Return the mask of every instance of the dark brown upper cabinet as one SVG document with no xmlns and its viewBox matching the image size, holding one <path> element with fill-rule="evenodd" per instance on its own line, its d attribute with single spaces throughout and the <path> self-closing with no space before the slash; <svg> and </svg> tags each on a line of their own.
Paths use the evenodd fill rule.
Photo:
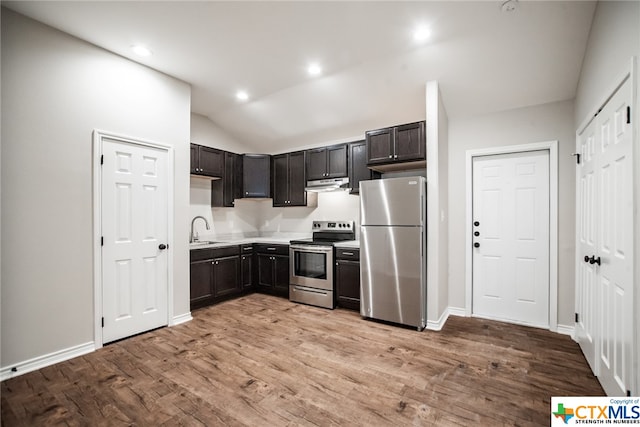
<svg viewBox="0 0 640 427">
<path fill-rule="evenodd" d="M 243 178 L 243 160 L 241 155 L 229 152 L 224 152 L 224 173 L 222 179 L 211 181 L 211 207 L 234 207 L 235 203 L 234 200 L 243 197 L 243 188 L 242 184 Z"/>
<path fill-rule="evenodd" d="M 366 132 L 367 156 L 367 163 L 368 167 L 383 170 L 395 170 L 405 168 L 401 163 L 405 163 L 412 162 L 415 167 L 423 166 L 426 159 L 425 122 L 421 121 L 387 128 L 369 131 Z"/>
<path fill-rule="evenodd" d="M 243 154 L 243 186 L 242 197 L 247 198 L 271 198 L 270 189 L 271 186 L 270 181 L 271 156 L 263 154 Z"/>
<path fill-rule="evenodd" d="M 367 149 L 366 140 L 349 143 L 349 165 L 348 169 L 349 173 L 349 178 L 350 194 L 359 194 L 359 183 L 366 180 L 379 179 L 381 174 L 368 168 L 367 165 Z"/>
<path fill-rule="evenodd" d="M 191 144 L 191 174 L 212 177 L 222 177 L 224 170 L 224 152 L 221 150 L 195 144 Z"/>
<path fill-rule="evenodd" d="M 312 149 L 306 151 L 307 161 L 307 180 L 317 180 L 331 178 L 338 178 L 348 176 L 347 159 L 347 153 L 348 147 L 346 143 L 337 145 Z"/>
<path fill-rule="evenodd" d="M 305 187 L 305 151 L 301 151 L 273 156 L 272 166 L 273 196 L 273 207 L 302 206 L 306 206 L 307 202 Z"/>
</svg>

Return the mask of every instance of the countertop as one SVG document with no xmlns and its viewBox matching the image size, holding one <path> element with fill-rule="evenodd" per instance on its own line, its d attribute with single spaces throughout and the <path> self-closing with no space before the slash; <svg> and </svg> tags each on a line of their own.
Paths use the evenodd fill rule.
<svg viewBox="0 0 640 427">
<path fill-rule="evenodd" d="M 277 233 L 271 236 L 208 236 L 204 236 L 199 240 L 206 241 L 212 241 L 216 243 L 190 243 L 190 250 L 201 249 L 219 248 L 237 245 L 258 243 L 271 244 L 284 244 L 288 245 L 291 240 L 311 237 L 311 234 L 291 233 Z"/>
<path fill-rule="evenodd" d="M 291 240 L 307 238 L 311 237 L 311 234 L 291 233 L 279 233 L 271 236 L 257 236 L 253 237 L 247 236 L 222 236 L 218 237 L 206 236 L 202 237 L 201 241 L 212 241 L 216 243 L 195 243 L 190 244 L 190 250 L 203 249 L 219 248 L 237 245 L 258 243 L 271 244 L 289 244 Z M 343 248 L 359 249 L 359 240 L 351 240 L 334 243 L 334 247 Z"/>
<path fill-rule="evenodd" d="M 359 249 L 360 247 L 359 240 L 351 240 L 347 241 L 344 241 L 335 243 L 334 246 L 338 248 L 340 248 Z"/>
</svg>

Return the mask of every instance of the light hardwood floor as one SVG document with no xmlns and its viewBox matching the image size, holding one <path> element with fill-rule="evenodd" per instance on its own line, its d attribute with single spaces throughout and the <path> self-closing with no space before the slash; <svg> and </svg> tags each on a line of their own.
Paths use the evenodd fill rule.
<svg viewBox="0 0 640 427">
<path fill-rule="evenodd" d="M 270 426 L 383 425 L 462 425 L 550 425 L 550 396 L 583 395 L 604 395 L 600 385 L 590 371 L 576 343 L 568 337 L 537 329 L 472 318 L 450 317 L 442 332 L 412 330 L 362 319 L 356 312 L 341 309 L 329 310 L 292 303 L 284 299 L 260 294 L 254 294 L 193 312 L 194 321 L 171 328 L 164 328 L 111 344 L 93 353 L 2 382 L 1 392 L 2 426 L 67 425 L 207 426 L 226 425 Z"/>
</svg>

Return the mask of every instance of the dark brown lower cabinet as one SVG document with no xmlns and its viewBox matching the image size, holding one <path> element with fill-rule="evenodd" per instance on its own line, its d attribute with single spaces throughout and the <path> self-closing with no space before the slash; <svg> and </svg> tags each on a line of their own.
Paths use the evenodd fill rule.
<svg viewBox="0 0 640 427">
<path fill-rule="evenodd" d="M 191 264 L 190 269 L 190 305 L 191 309 L 203 307 L 222 300 L 242 292 L 241 279 L 241 262 L 239 245 L 215 249 L 209 248 L 190 251 Z"/>
<path fill-rule="evenodd" d="M 227 257 L 214 259 L 213 270 L 213 280 L 214 298 L 224 297 L 230 294 L 238 294 L 242 289 L 240 285 L 240 257 L 237 255 Z"/>
<path fill-rule="evenodd" d="M 349 309 L 360 310 L 360 272 L 359 249 L 336 248 L 335 276 L 337 301 L 338 306 Z"/>
<path fill-rule="evenodd" d="M 265 292 L 288 297 L 289 285 L 289 264 L 288 245 L 270 245 L 260 244 L 256 245 L 257 271 L 257 279 L 256 284 L 258 290 Z"/>
<path fill-rule="evenodd" d="M 191 309 L 207 305 L 209 304 L 213 297 L 212 281 L 211 279 L 213 258 L 196 261 L 192 261 L 190 267 L 190 301 Z"/>
<path fill-rule="evenodd" d="M 248 291 L 253 289 L 254 279 L 256 276 L 254 272 L 256 264 L 255 261 L 255 256 L 253 246 L 249 244 L 245 245 L 241 245 L 241 282 L 243 291 Z"/>
<path fill-rule="evenodd" d="M 289 281 L 289 266 L 288 245 L 243 244 L 220 248 L 213 248 L 190 250 L 191 261 L 190 268 L 190 305 L 192 310 L 206 306 L 256 290 L 280 296 L 288 297 Z"/>
</svg>

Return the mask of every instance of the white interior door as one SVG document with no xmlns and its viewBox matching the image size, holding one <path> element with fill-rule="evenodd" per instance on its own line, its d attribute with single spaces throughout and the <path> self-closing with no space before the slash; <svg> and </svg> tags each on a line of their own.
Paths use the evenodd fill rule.
<svg viewBox="0 0 640 427">
<path fill-rule="evenodd" d="M 596 226 L 599 213 L 596 209 L 595 173 L 596 127 L 594 120 L 578 138 L 578 152 L 580 156 L 580 163 L 578 167 L 577 186 L 577 241 L 578 267 L 576 273 L 576 312 L 578 316 L 575 328 L 575 336 L 594 374 L 598 376 L 597 349 L 597 312 L 598 308 L 595 289 L 596 283 L 596 265 L 589 262 L 590 256 L 596 253 Z"/>
<path fill-rule="evenodd" d="M 472 313 L 476 316 L 548 328 L 549 317 L 549 150 L 473 157 L 473 218 L 472 305 Z"/>
<path fill-rule="evenodd" d="M 580 191 L 577 215 L 582 225 L 579 233 L 577 310 L 578 314 L 578 339 L 587 359 L 598 377 L 606 393 L 611 396 L 623 396 L 631 388 L 633 347 L 635 343 L 633 328 L 633 238 L 634 234 L 632 180 L 632 128 L 628 120 L 628 108 L 630 101 L 630 82 L 629 79 L 618 89 L 578 139 L 584 160 L 579 169 Z"/>
<path fill-rule="evenodd" d="M 102 142 L 103 163 L 102 168 L 102 198 L 101 209 L 103 246 L 102 257 L 103 343 L 109 342 L 168 324 L 168 252 L 166 246 L 168 234 L 168 154 L 166 150 L 105 138 Z"/>
</svg>

